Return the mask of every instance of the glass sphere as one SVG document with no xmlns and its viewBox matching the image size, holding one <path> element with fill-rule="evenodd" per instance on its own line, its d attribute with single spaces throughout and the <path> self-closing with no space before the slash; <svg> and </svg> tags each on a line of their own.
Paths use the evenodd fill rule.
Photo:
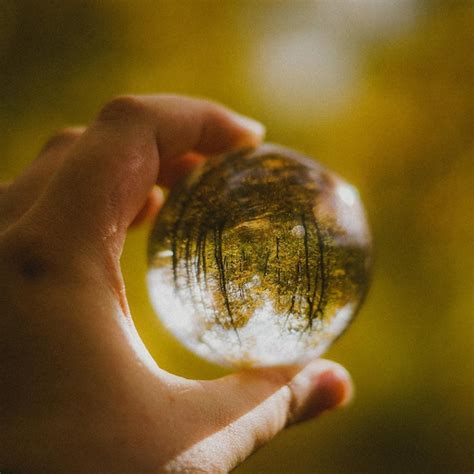
<svg viewBox="0 0 474 474">
<path fill-rule="evenodd" d="M 148 252 L 148 288 L 155 311 L 171 332 L 191 350 L 209 361 L 228 366 L 247 366 L 298 363 L 319 355 L 343 332 L 359 307 L 367 289 L 370 259 L 370 237 L 364 212 L 356 189 L 316 162 L 282 146 L 265 144 L 255 149 L 246 149 L 209 159 L 173 189 L 160 213 L 150 236 Z"/>
</svg>

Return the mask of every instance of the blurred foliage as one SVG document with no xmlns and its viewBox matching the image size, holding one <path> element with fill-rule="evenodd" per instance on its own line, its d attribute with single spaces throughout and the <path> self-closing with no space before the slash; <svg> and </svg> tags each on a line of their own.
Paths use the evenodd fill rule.
<svg viewBox="0 0 474 474">
<path fill-rule="evenodd" d="M 327 2 L 213 1 L 176 2 L 50 1 L 1 1 L 0 6 L 0 179 L 9 179 L 20 173 L 52 131 L 67 124 L 88 123 L 105 100 L 118 93 L 149 93 L 167 91 L 212 97 L 267 124 L 269 139 L 298 149 L 314 156 L 358 186 L 368 208 L 376 243 L 376 267 L 370 296 L 350 331 L 327 354 L 351 370 L 357 386 L 356 399 L 350 408 L 285 432 L 241 466 L 236 472 L 328 472 L 471 472 L 473 467 L 474 385 L 473 302 L 474 166 L 473 126 L 474 82 L 474 10 L 472 2 L 420 2 L 416 19 L 386 35 L 357 36 L 355 30 L 322 15 L 329 7 Z M 343 73 L 352 70 L 350 94 L 332 94 L 339 99 L 318 108 L 317 96 L 330 97 L 318 88 L 318 76 L 290 70 L 275 83 L 265 70 L 273 50 L 264 46 L 301 27 L 310 33 L 316 17 L 315 29 L 330 23 L 333 39 L 344 33 L 344 44 L 356 45 L 356 56 L 342 56 Z M 183 375 L 202 378 L 218 376 L 224 372 L 191 356 L 162 328 L 150 308 L 144 282 L 147 228 L 130 233 L 122 260 L 133 315 L 139 331 L 156 360 L 167 369 Z M 364 19 L 362 2 L 357 5 L 359 18 Z M 309 60 L 318 48 L 317 36 L 314 49 L 307 52 Z M 308 96 L 310 107 L 297 101 Z M 335 2 L 343 13 L 346 3 Z"/>
</svg>

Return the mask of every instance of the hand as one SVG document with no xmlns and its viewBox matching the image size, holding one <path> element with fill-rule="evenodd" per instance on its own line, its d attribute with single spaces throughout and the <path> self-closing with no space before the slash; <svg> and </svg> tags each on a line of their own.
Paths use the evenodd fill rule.
<svg viewBox="0 0 474 474">
<path fill-rule="evenodd" d="M 332 362 L 317 359 L 304 367 L 292 366 L 247 370 L 212 381 L 189 380 L 167 373 L 156 365 L 136 332 L 129 311 L 119 260 L 128 226 L 155 213 L 163 201 L 154 184 L 169 186 L 206 156 L 238 147 L 259 145 L 263 135 L 263 127 L 209 101 L 171 96 L 121 97 L 108 103 L 88 129 L 67 129 L 51 139 L 23 175 L 0 192 L 0 467 L 15 472 L 82 473 L 227 472 L 286 426 L 317 415 L 348 400 L 352 387 L 346 370 Z"/>
</svg>

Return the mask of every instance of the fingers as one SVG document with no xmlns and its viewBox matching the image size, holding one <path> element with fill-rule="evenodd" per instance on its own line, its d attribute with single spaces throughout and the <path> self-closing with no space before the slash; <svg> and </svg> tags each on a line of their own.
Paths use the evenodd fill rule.
<svg viewBox="0 0 474 474">
<path fill-rule="evenodd" d="M 202 154 L 193 152 L 188 152 L 181 156 L 171 160 L 167 166 L 161 168 L 158 178 L 158 184 L 170 188 L 174 186 L 177 182 L 185 176 L 198 165 L 205 161 L 206 156 Z"/>
<path fill-rule="evenodd" d="M 81 126 L 77 126 L 75 127 L 68 127 L 59 131 L 48 140 L 40 151 L 37 158 L 39 160 L 45 161 L 47 159 L 58 159 L 57 156 L 60 155 L 64 158 L 65 153 L 69 150 L 74 142 L 85 132 L 85 127 Z"/>
<path fill-rule="evenodd" d="M 37 157 L 19 178 L 14 181 L 0 192 L 3 196 L 0 202 L 0 228 L 16 220 L 26 212 L 38 198 L 44 190 L 50 181 L 54 173 L 64 160 L 68 151 L 85 130 L 83 127 L 70 127 L 57 132 L 45 145 L 40 152 Z"/>
<path fill-rule="evenodd" d="M 289 366 L 248 370 L 224 378 L 214 382 L 215 388 L 227 402 L 231 396 L 234 402 L 248 408 L 247 414 L 251 414 L 258 404 L 266 408 L 259 414 L 260 426 L 266 425 L 270 428 L 264 437 L 263 442 L 267 441 L 284 426 L 308 419 L 345 402 L 350 398 L 352 391 L 350 376 L 343 367 L 331 361 L 318 359 L 301 368 L 300 366 Z M 235 410 L 235 403 L 230 410 Z"/>
<path fill-rule="evenodd" d="M 48 213 L 47 223 L 60 222 L 62 231 L 67 231 L 73 239 L 94 240 L 101 245 L 112 240 L 121 243 L 126 229 L 138 214 L 157 179 L 160 168 L 165 182 L 172 182 L 180 174 L 176 169 L 176 160 L 181 159 L 187 166 L 195 158 L 182 158 L 187 152 L 192 151 L 201 155 L 217 153 L 243 146 L 254 146 L 261 142 L 263 127 L 219 105 L 203 100 L 172 96 L 154 96 L 150 97 L 124 97 L 116 99 L 105 106 L 94 123 L 74 145 L 60 170 L 56 174 L 38 208 L 38 213 Z"/>
<path fill-rule="evenodd" d="M 159 211 L 163 205 L 165 198 L 163 192 L 159 187 L 154 187 L 150 193 L 144 205 L 135 217 L 130 226 L 135 227 L 140 225 L 145 222 L 153 220 L 153 219 Z"/>
<path fill-rule="evenodd" d="M 323 412 L 347 403 L 351 396 L 352 388 L 350 377 L 346 370 L 338 364 L 325 360 L 315 360 L 303 368 L 295 366 L 249 370 L 214 381 L 205 382 L 204 392 L 206 399 L 212 401 L 218 422 L 211 434 L 175 458 L 168 467 L 192 467 L 193 459 L 197 459 L 199 453 L 220 451 L 219 465 L 206 466 L 213 472 L 227 472 L 245 459 L 256 449 L 267 442 L 286 426 L 318 416 Z"/>
</svg>

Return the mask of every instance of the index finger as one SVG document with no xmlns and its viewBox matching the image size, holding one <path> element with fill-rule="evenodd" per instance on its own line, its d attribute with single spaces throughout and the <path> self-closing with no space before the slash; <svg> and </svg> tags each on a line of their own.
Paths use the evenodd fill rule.
<svg viewBox="0 0 474 474">
<path fill-rule="evenodd" d="M 102 241 L 113 239 L 120 245 L 127 228 L 142 207 L 150 190 L 157 181 L 160 168 L 172 167 L 174 160 L 190 150 L 203 154 L 214 154 L 245 146 L 256 146 L 261 142 L 264 132 L 263 126 L 220 105 L 205 100 L 185 97 L 163 95 L 159 96 L 127 96 L 116 98 L 104 107 L 95 121 L 75 144 L 35 208 L 34 214 L 40 213 L 43 221 L 48 222 L 48 228 L 55 227 L 55 221 L 75 240 L 82 239 Z"/>
</svg>

